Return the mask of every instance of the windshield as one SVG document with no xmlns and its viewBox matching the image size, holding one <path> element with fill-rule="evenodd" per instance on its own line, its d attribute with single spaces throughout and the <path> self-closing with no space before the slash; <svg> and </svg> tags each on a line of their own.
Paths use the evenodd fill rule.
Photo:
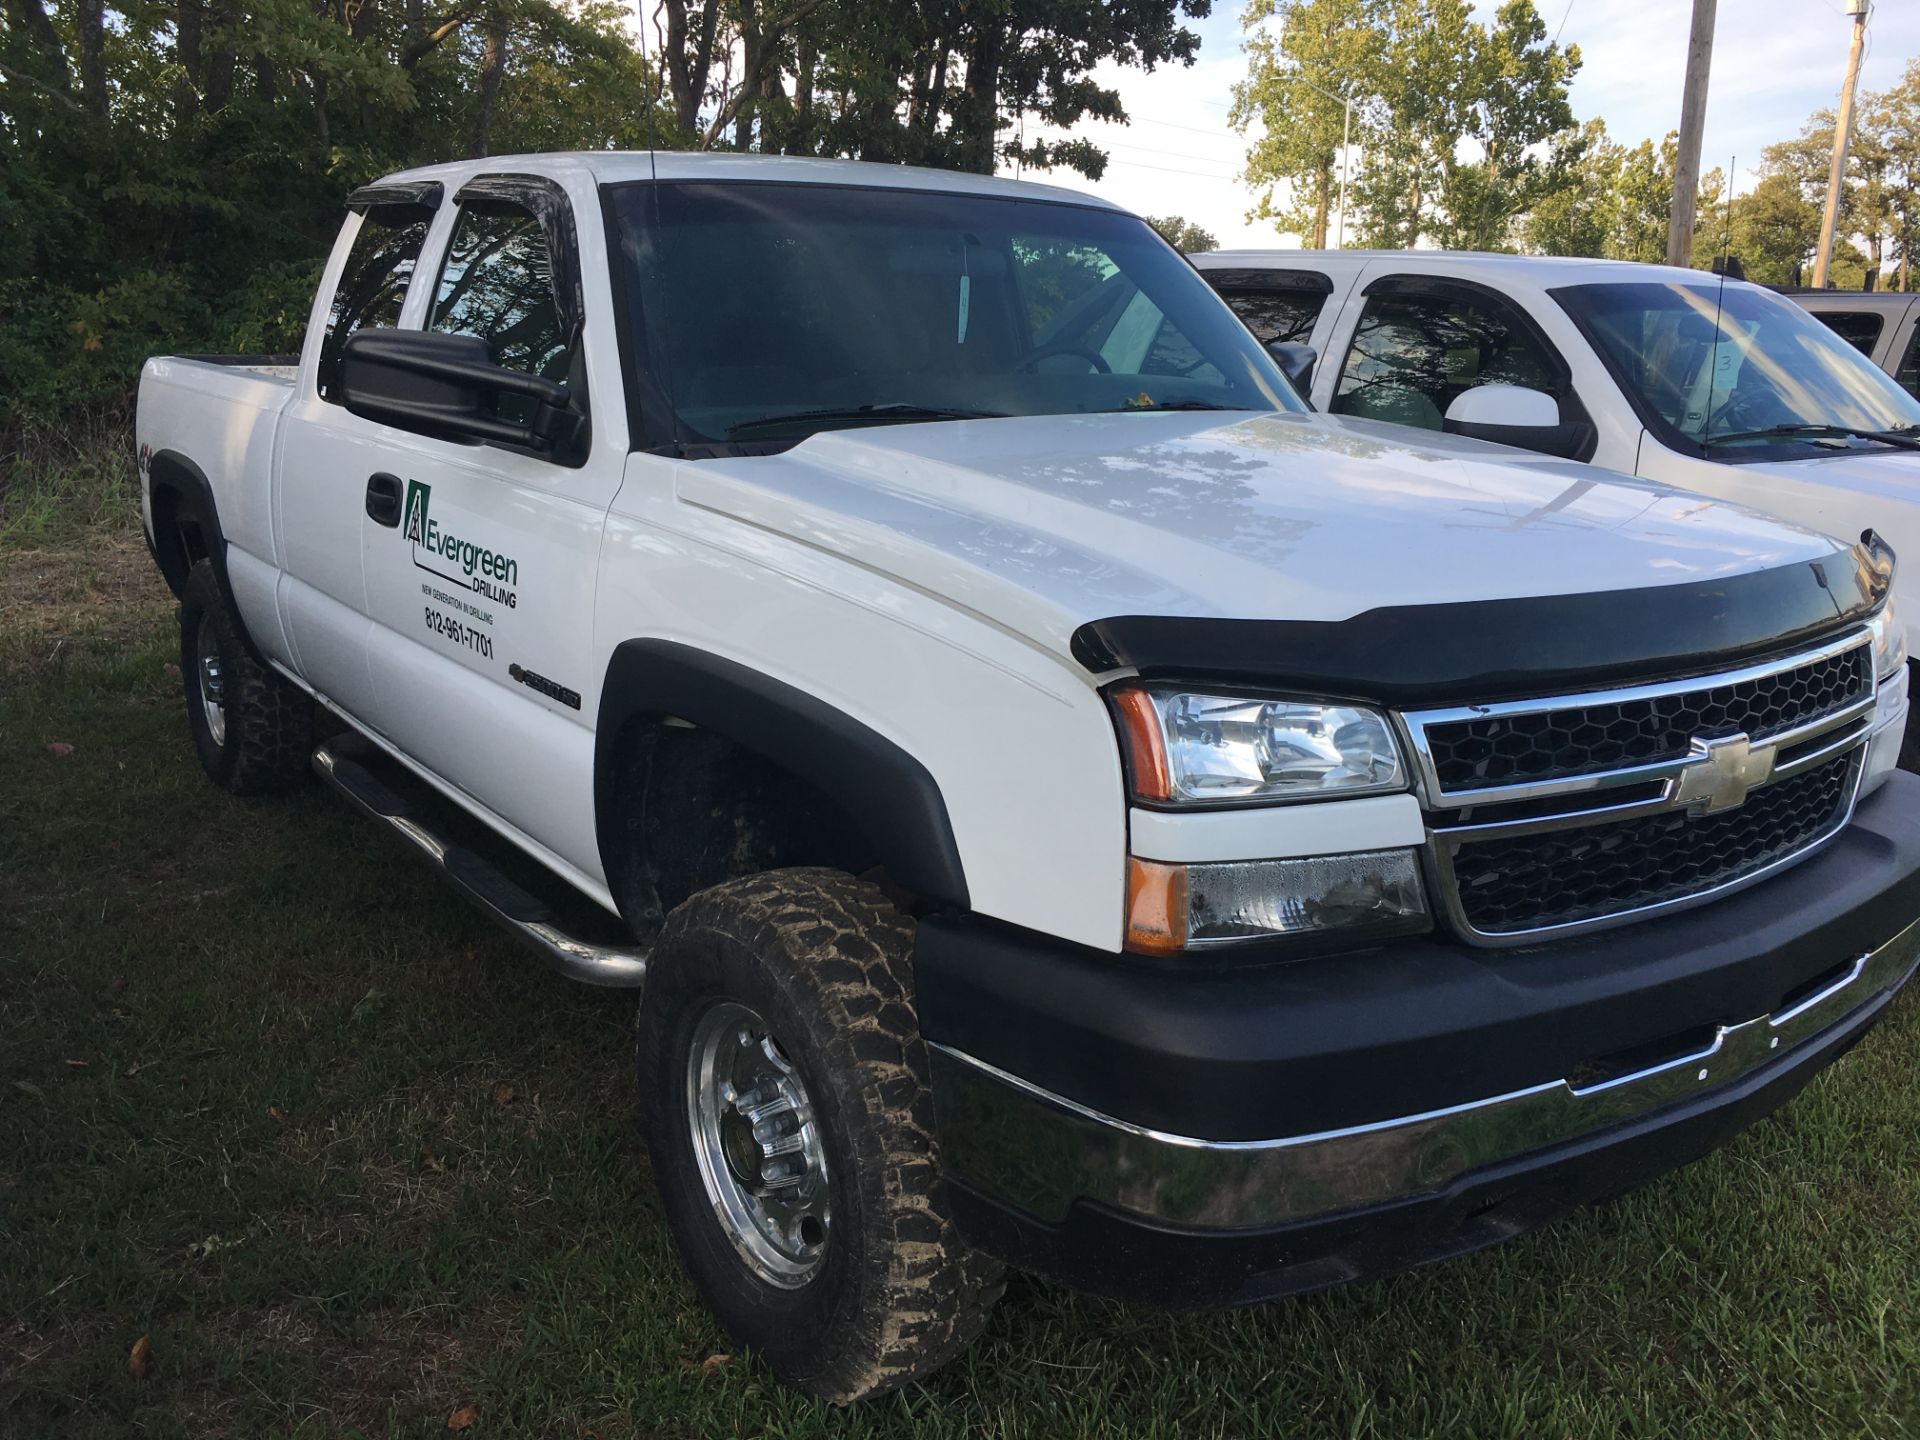
<svg viewBox="0 0 1920 1440">
<path fill-rule="evenodd" d="M 1920 403 L 1814 317 L 1784 299 L 1752 286 L 1704 281 L 1699 284 L 1642 283 L 1583 285 L 1553 292 L 1597 346 L 1646 423 L 1670 442 L 1696 446 L 1718 459 L 1771 458 L 1785 445 L 1796 455 L 1818 453 L 1814 447 L 1853 443 L 1879 449 L 1871 440 L 1850 441 L 1841 431 L 1870 435 L 1920 425 Z"/>
<path fill-rule="evenodd" d="M 610 202 L 650 384 L 671 414 L 677 443 L 790 444 L 822 428 L 935 419 L 1160 409 L 1303 410 L 1268 355 L 1204 281 L 1142 221 L 1124 214 L 1076 205 L 904 190 L 770 183 L 671 183 L 615 189 Z"/>
</svg>

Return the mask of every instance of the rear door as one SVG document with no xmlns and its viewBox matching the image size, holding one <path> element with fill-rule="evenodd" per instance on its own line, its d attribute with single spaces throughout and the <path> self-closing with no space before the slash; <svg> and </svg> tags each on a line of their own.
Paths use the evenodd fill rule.
<svg viewBox="0 0 1920 1440">
<path fill-rule="evenodd" d="M 361 486 L 380 485 L 400 505 L 373 506 L 362 519 L 371 666 L 379 726 L 401 749 L 485 809 L 502 816 L 573 870 L 590 876 L 599 871 L 591 805 L 592 731 L 599 682 L 591 663 L 593 609 L 604 518 L 622 479 L 627 445 L 619 368 L 604 363 L 612 341 L 607 298 L 597 290 L 590 315 L 581 276 L 605 274 L 602 237 L 588 230 L 593 269 L 584 270 L 576 201 L 593 202 L 585 182 L 578 197 L 551 178 L 500 173 L 468 181 L 456 194 L 428 301 L 416 317 L 424 328 L 484 338 L 500 364 L 564 383 L 591 418 L 586 452 L 559 456 L 430 438 L 376 426 L 382 443 L 358 477 Z M 524 399 L 503 395 L 501 413 Z"/>
<path fill-rule="evenodd" d="M 1852 310 L 1835 305 L 1822 305 L 1810 310 L 1816 318 L 1868 358 L 1874 360 L 1882 345 L 1884 327 L 1890 318 L 1887 311 L 1877 306 L 1864 306 Z"/>
<path fill-rule="evenodd" d="M 1234 267 L 1202 270 L 1202 274 L 1263 344 L 1278 342 L 1309 343 L 1335 286 L 1323 272 L 1304 268 L 1271 269 Z"/>
<path fill-rule="evenodd" d="M 1886 365 L 1898 383 L 1910 393 L 1920 398 L 1920 300 L 1911 304 L 1903 317 Z"/>
<path fill-rule="evenodd" d="M 323 697 L 362 724 L 374 724 L 376 710 L 367 650 L 368 624 L 362 554 L 365 477 L 380 466 L 388 432 L 346 412 L 338 393 L 339 355 L 349 336 L 363 328 L 399 325 L 444 191 L 431 184 L 365 187 L 350 199 L 351 216 L 323 279 L 325 315 L 316 314 L 316 338 L 308 343 L 280 429 L 274 477 L 278 552 L 283 558 L 279 600 L 298 671 Z"/>
<path fill-rule="evenodd" d="M 1312 345 L 1318 355 L 1314 375 L 1323 367 L 1329 341 L 1344 293 L 1350 286 L 1350 276 L 1339 280 L 1322 269 L 1302 264 L 1283 267 L 1226 266 L 1203 268 L 1200 272 L 1262 343 L 1289 342 Z"/>
</svg>

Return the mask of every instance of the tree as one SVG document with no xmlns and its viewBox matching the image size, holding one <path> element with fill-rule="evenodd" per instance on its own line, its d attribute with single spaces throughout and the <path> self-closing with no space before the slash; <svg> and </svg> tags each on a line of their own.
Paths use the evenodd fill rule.
<svg viewBox="0 0 1920 1440">
<path fill-rule="evenodd" d="M 1729 241 L 1732 253 L 1738 256 L 1748 277 L 1763 284 L 1797 283 L 1803 266 L 1810 264 L 1819 237 L 1820 211 L 1806 196 L 1798 179 L 1786 168 L 1774 168 L 1762 174 L 1753 190 L 1733 200 Z"/>
<path fill-rule="evenodd" d="M 1672 203 L 1673 175 L 1677 160 L 1677 132 L 1670 132 L 1658 147 L 1647 139 L 1623 153 L 1615 189 L 1607 257 L 1656 264 L 1665 262 Z"/>
<path fill-rule="evenodd" d="M 1092 78 L 1097 66 L 1111 64 L 1151 70 L 1166 63 L 1191 64 L 1200 42 L 1181 21 L 1208 15 L 1212 0 L 856 0 L 658 0 L 647 22 L 658 41 L 678 146 L 831 155 L 947 166 L 990 173 L 1003 162 L 1044 169 L 1061 164 L 1097 179 L 1107 154 L 1087 139 L 1024 142 L 1008 135 L 1017 117 L 1030 114 L 1049 126 L 1068 128 L 1086 119 L 1125 121 L 1117 90 Z"/>
<path fill-rule="evenodd" d="M 1544 192 L 1551 174 L 1537 150 L 1574 123 L 1567 88 L 1581 64 L 1577 47 L 1562 48 L 1548 41 L 1546 28 L 1531 0 L 1505 0 L 1490 29 L 1476 24 L 1467 28 L 1469 67 L 1447 108 L 1461 112 L 1463 134 L 1478 142 L 1480 159 L 1459 165 L 1450 151 L 1435 156 L 1442 173 L 1442 241 L 1452 247 L 1482 250 L 1512 248 L 1516 223 Z"/>
<path fill-rule="evenodd" d="M 1615 198 L 1624 150 L 1608 138 L 1605 122 L 1597 118 L 1554 139 L 1551 149 L 1551 161 L 1541 180 L 1540 192 L 1523 226 L 1523 249 L 1535 254 L 1605 257 L 1612 239 Z"/>
<path fill-rule="evenodd" d="M 1693 269 L 1710 269 L 1733 252 L 1730 208 L 1728 203 L 1726 174 L 1717 166 L 1702 174 L 1696 191 L 1695 212 L 1696 220 L 1692 256 Z"/>
<path fill-rule="evenodd" d="M 1896 272 L 1881 279 L 1904 291 L 1911 288 L 1913 248 L 1920 239 L 1920 59 L 1909 62 L 1898 83 L 1889 90 L 1867 95 L 1862 103 L 1860 129 L 1869 153 L 1877 158 L 1879 167 L 1868 207 L 1875 233 L 1884 233 L 1888 241 L 1887 266 Z M 1877 267 L 1882 260 L 1877 251 L 1873 257 Z"/>
<path fill-rule="evenodd" d="M 1702 208 L 1698 225 L 1706 244 L 1696 241 L 1697 263 L 1703 266 L 1722 253 L 1738 258 L 1748 278 L 1767 284 L 1798 283 L 1811 263 L 1818 239 L 1830 163 L 1833 115 L 1823 110 L 1810 117 L 1798 136 L 1765 147 L 1753 186 L 1727 202 L 1716 192 L 1712 214 Z M 1876 263 L 1883 244 L 1870 233 L 1877 228 L 1866 203 L 1871 194 L 1855 179 L 1842 189 L 1838 239 L 1829 278 L 1842 289 L 1862 286 L 1868 265 Z M 1871 250 L 1863 254 L 1848 237 L 1863 230 L 1867 233 Z M 1858 174 L 1850 160 L 1849 176 Z"/>
<path fill-rule="evenodd" d="M 1230 122 L 1243 136 L 1256 121 L 1262 126 L 1248 151 L 1243 177 L 1255 191 L 1255 204 L 1247 219 L 1272 220 L 1280 230 L 1300 234 L 1310 248 L 1325 248 L 1338 153 L 1347 119 L 1344 97 L 1367 101 L 1384 33 L 1379 20 L 1381 0 L 1251 0 L 1242 16 L 1249 62 L 1248 78 L 1234 86 Z"/>
<path fill-rule="evenodd" d="M 1210 231 L 1180 216 L 1148 217 L 1146 222 L 1171 245 L 1184 253 L 1196 253 L 1218 249 L 1218 239 Z"/>
<path fill-rule="evenodd" d="M 626 0 L 0 0 L 0 455 L 25 423 L 64 423 L 77 405 L 123 406 L 141 358 L 156 350 L 284 349 L 296 344 L 348 190 L 393 169 L 474 155 L 571 148 L 703 146 L 971 167 L 1067 165 L 1097 177 L 1106 155 L 1089 140 L 1022 143 L 1015 119 L 1028 113 L 1054 125 L 1126 117 L 1105 68 L 1190 63 L 1199 42 L 1184 20 L 1207 14 L 1208 0 L 646 0 L 644 50 Z"/>
<path fill-rule="evenodd" d="M 1545 147 L 1574 124 L 1566 88 L 1579 66 L 1578 50 L 1551 42 L 1532 0 L 1504 0 L 1490 25 L 1474 20 L 1467 0 L 1253 0 L 1247 10 L 1249 74 L 1236 90 L 1231 120 L 1245 134 L 1257 120 L 1263 130 L 1250 147 L 1244 176 L 1256 189 L 1251 219 L 1265 219 L 1323 245 L 1347 100 L 1352 99 L 1358 167 L 1348 190 L 1356 214 L 1347 227 L 1367 244 L 1411 246 L 1428 237 L 1457 247 L 1508 248 L 1515 242 L 1520 219 L 1557 177 Z"/>
<path fill-rule="evenodd" d="M 1411 248 L 1443 227 L 1438 202 L 1455 170 L 1472 122 L 1476 43 L 1481 30 L 1469 24 L 1470 12 L 1465 0 L 1386 0 L 1380 13 L 1384 42 L 1368 82 L 1380 98 L 1376 122 L 1366 135 L 1354 194 L 1365 215 L 1358 227 L 1363 245 Z"/>
</svg>

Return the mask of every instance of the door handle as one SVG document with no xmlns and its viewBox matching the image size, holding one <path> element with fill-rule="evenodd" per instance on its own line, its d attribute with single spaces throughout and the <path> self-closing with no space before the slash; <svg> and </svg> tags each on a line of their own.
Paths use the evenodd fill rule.
<svg viewBox="0 0 1920 1440">
<path fill-rule="evenodd" d="M 369 479 L 366 492 L 365 509 L 367 516 L 383 526 L 396 527 L 399 523 L 402 511 L 402 482 L 394 475 L 382 472 L 373 474 Z"/>
</svg>

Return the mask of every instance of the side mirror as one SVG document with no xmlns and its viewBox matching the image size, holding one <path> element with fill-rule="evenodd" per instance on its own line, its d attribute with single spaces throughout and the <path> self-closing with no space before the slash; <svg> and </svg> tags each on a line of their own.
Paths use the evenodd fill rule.
<svg viewBox="0 0 1920 1440">
<path fill-rule="evenodd" d="M 1446 411 L 1442 428 L 1449 433 L 1569 459 L 1579 458 L 1593 440 L 1593 426 L 1584 422 L 1562 423 L 1557 399 L 1544 392 L 1520 386 L 1492 383 L 1469 389 L 1455 398 Z"/>
<path fill-rule="evenodd" d="M 490 345 L 479 337 L 433 332 L 374 328 L 350 336 L 341 353 L 340 395 L 345 408 L 355 415 L 416 433 L 457 441 L 495 443 L 545 454 L 571 455 L 585 435 L 585 417 L 574 407 L 567 388 L 555 382 L 497 365 Z M 506 415 L 500 402 L 506 397 L 524 397 L 532 403 L 516 406 Z M 524 412 L 525 419 L 508 418 L 512 412 Z"/>
<path fill-rule="evenodd" d="M 1265 349 L 1303 398 L 1307 397 L 1311 384 L 1313 368 L 1317 360 L 1317 351 L 1310 345 L 1298 342 L 1276 340 L 1266 344 Z"/>
</svg>

